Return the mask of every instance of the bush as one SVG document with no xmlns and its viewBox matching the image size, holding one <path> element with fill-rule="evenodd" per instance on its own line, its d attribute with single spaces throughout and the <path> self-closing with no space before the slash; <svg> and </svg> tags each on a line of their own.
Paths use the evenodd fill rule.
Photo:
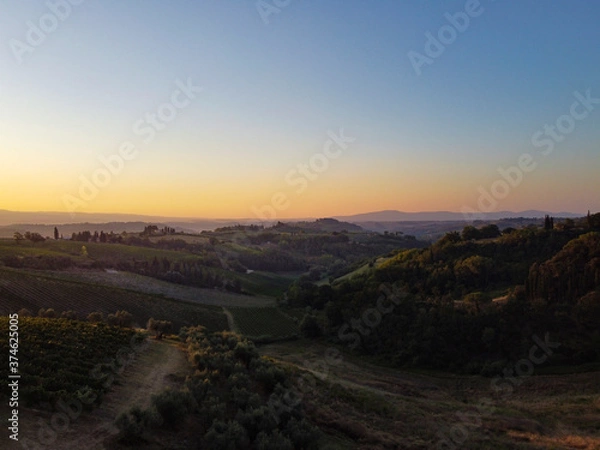
<svg viewBox="0 0 600 450">
<path fill-rule="evenodd" d="M 322 329 L 315 316 L 310 314 L 306 314 L 303 319 L 300 325 L 300 330 L 303 335 L 308 338 L 314 338 L 318 337 L 322 335 Z"/>
<path fill-rule="evenodd" d="M 166 390 L 159 394 L 152 397 L 151 403 L 156 409 L 162 418 L 165 426 L 171 428 L 175 428 L 185 417 L 189 413 L 195 410 L 197 405 L 194 398 L 189 391 L 180 391 Z"/>
<path fill-rule="evenodd" d="M 247 367 L 252 360 L 258 357 L 259 355 L 253 342 L 249 341 L 241 341 L 236 344 L 234 350 L 234 354 L 236 358 L 242 360 Z"/>
<path fill-rule="evenodd" d="M 63 311 L 61 314 L 61 318 L 65 318 L 71 320 L 77 320 L 77 315 L 74 310 L 69 310 L 67 311 Z"/>
<path fill-rule="evenodd" d="M 154 428 L 162 423 L 160 415 L 153 409 L 142 411 L 139 406 L 135 406 L 128 412 L 121 413 L 115 420 L 115 424 L 119 429 L 120 433 L 118 438 L 121 442 L 129 444 L 136 444 L 147 440 L 143 437 L 149 429 Z"/>
<path fill-rule="evenodd" d="M 56 318 L 57 316 L 57 314 L 53 308 L 43 309 L 45 308 L 40 308 L 40 310 L 38 312 L 38 317 L 49 318 Z"/>
<path fill-rule="evenodd" d="M 115 316 L 118 322 L 118 326 L 126 328 L 131 328 L 132 324 L 132 314 L 124 310 L 120 310 L 115 313 Z"/>
<path fill-rule="evenodd" d="M 298 420 L 292 417 L 288 423 L 284 431 L 288 436 L 295 447 L 305 449 L 317 449 L 317 442 L 319 438 L 319 430 L 311 424 L 305 419 Z"/>
<path fill-rule="evenodd" d="M 104 318 L 104 316 L 102 312 L 91 312 L 87 317 L 87 321 L 93 323 L 98 323 L 103 322 Z"/>
<path fill-rule="evenodd" d="M 253 408 L 238 411 L 235 418 L 246 430 L 251 440 L 255 440 L 257 436 L 260 432 L 268 433 L 277 428 L 277 424 L 271 412 L 264 406 Z"/>
<path fill-rule="evenodd" d="M 268 433 L 262 432 L 258 434 L 255 444 L 257 450 L 294 450 L 294 446 L 291 441 L 277 430 L 272 431 L 274 432 Z"/>
<path fill-rule="evenodd" d="M 250 441 L 247 432 L 237 421 L 233 420 L 226 423 L 220 420 L 214 420 L 213 424 L 205 435 L 205 440 L 208 448 L 217 450 L 221 449 L 226 450 L 231 450 L 249 448 Z"/>
<path fill-rule="evenodd" d="M 115 326 L 115 327 L 119 325 L 119 320 L 117 316 L 113 314 L 109 314 L 106 319 L 106 323 L 111 326 Z"/>
</svg>

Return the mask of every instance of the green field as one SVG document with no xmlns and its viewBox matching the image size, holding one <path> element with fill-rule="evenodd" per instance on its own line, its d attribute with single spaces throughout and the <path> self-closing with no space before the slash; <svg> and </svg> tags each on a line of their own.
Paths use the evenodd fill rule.
<svg viewBox="0 0 600 450">
<path fill-rule="evenodd" d="M 114 287 L 64 280 L 44 275 L 6 268 L 0 268 L 0 314 L 9 314 L 25 308 L 34 314 L 41 308 L 52 308 L 59 314 L 64 311 L 73 310 L 81 320 L 92 312 L 98 311 L 108 315 L 118 310 L 125 310 L 132 314 L 134 323 L 143 328 L 149 318 L 172 321 L 176 330 L 182 326 L 202 325 L 213 331 L 228 329 L 226 318 L 220 307 L 204 305 L 165 298 L 160 296 L 140 293 Z"/>
<path fill-rule="evenodd" d="M 43 242 L 33 243 L 29 241 L 23 241 L 18 244 L 13 239 L 0 239 L 0 261 L 5 258 L 42 258 L 55 257 L 70 258 L 75 266 L 85 268 L 92 267 L 94 263 L 99 267 L 118 268 L 120 264 L 132 264 L 144 261 L 149 263 L 155 260 L 161 261 L 165 258 L 173 263 L 194 263 L 204 256 L 187 251 L 166 250 L 130 245 L 108 243 L 81 242 L 66 240 L 47 240 Z M 214 274 L 231 281 L 238 280 L 243 290 L 254 295 L 275 297 L 283 294 L 299 273 L 278 274 L 260 271 L 249 273 L 239 273 L 219 267 L 211 266 L 209 270 Z M 251 249 L 233 244 L 224 244 L 218 252 L 222 256 L 227 255 L 231 245 L 235 246 L 238 250 L 251 251 Z M 207 237 L 195 236 L 188 236 L 190 242 L 207 241 Z M 83 246 L 88 254 L 83 257 L 82 250 Z M 173 238 L 180 239 L 181 235 Z"/>
<path fill-rule="evenodd" d="M 143 260 L 150 261 L 155 258 L 160 259 L 165 257 L 172 261 L 180 262 L 198 257 L 190 253 L 119 244 L 112 244 L 63 240 L 48 240 L 34 244 L 29 241 L 23 241 L 18 244 L 13 239 L 0 239 L 0 258 L 7 256 L 64 256 L 73 258 L 77 263 L 86 262 L 90 263 L 94 261 L 109 263 L 126 260 L 130 261 L 137 260 Z M 82 257 L 82 246 L 86 247 L 88 257 Z"/>
<path fill-rule="evenodd" d="M 290 316 L 283 314 L 278 308 L 270 307 L 266 308 L 228 308 L 232 315 L 237 329 L 241 333 L 249 338 L 268 337 L 275 339 L 279 339 L 297 336 L 300 332 L 297 324 Z"/>
</svg>

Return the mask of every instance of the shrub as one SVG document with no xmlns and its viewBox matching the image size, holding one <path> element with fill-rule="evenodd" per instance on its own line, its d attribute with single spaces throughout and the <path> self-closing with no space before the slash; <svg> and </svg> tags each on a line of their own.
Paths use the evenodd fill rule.
<svg viewBox="0 0 600 450">
<path fill-rule="evenodd" d="M 237 421 L 233 420 L 226 423 L 220 420 L 214 420 L 214 421 L 211 427 L 205 435 L 205 440 L 208 448 L 217 450 L 221 449 L 234 450 L 240 448 L 248 448 L 250 441 L 246 430 Z"/>
<path fill-rule="evenodd" d="M 71 320 L 77 320 L 77 315 L 74 310 L 69 310 L 67 311 L 63 311 L 61 314 L 61 318 L 65 318 Z"/>
<path fill-rule="evenodd" d="M 43 309 L 45 308 L 40 308 L 40 310 L 38 312 L 38 317 L 51 318 L 55 318 L 58 316 L 53 308 Z"/>
<path fill-rule="evenodd" d="M 115 327 L 119 325 L 119 320 L 116 315 L 112 314 L 109 314 L 106 319 L 106 323 L 111 326 L 115 326 Z"/>
<path fill-rule="evenodd" d="M 128 412 L 121 413 L 115 420 L 115 424 L 119 429 L 119 441 L 129 444 L 136 444 L 142 442 L 146 442 L 144 436 L 148 430 L 161 424 L 162 421 L 160 416 L 155 409 L 150 409 L 142 411 L 139 406 L 135 406 Z"/>
<path fill-rule="evenodd" d="M 189 391 L 180 391 L 166 390 L 159 394 L 152 397 L 152 404 L 161 416 L 166 427 L 173 428 L 184 419 L 187 414 L 193 411 L 196 407 L 196 403 L 194 398 Z"/>
<path fill-rule="evenodd" d="M 293 450 L 294 447 L 290 439 L 285 436 L 278 431 L 280 430 L 274 430 L 270 433 L 262 432 L 258 434 L 255 444 L 257 450 Z"/>
<path fill-rule="evenodd" d="M 284 431 L 288 436 L 295 447 L 305 449 L 317 449 L 317 442 L 319 438 L 319 430 L 311 424 L 305 419 L 298 420 L 293 417 L 287 424 Z"/>
<path fill-rule="evenodd" d="M 240 409 L 237 413 L 235 418 L 246 430 L 251 440 L 255 440 L 257 436 L 260 432 L 268 433 L 277 428 L 277 424 L 271 412 L 266 407 L 262 406 L 260 407 L 252 408 L 244 410 Z"/>
<path fill-rule="evenodd" d="M 310 314 L 306 314 L 303 319 L 300 325 L 300 330 L 304 337 L 313 338 L 321 336 L 322 332 L 322 329 L 315 316 Z"/>
<path fill-rule="evenodd" d="M 132 324 L 132 314 L 124 310 L 120 310 L 115 313 L 115 316 L 118 322 L 118 326 L 126 328 L 131 328 Z"/>
<path fill-rule="evenodd" d="M 91 312 L 87 317 L 87 321 L 92 323 L 96 323 L 103 322 L 104 318 L 104 316 L 102 312 Z"/>
</svg>

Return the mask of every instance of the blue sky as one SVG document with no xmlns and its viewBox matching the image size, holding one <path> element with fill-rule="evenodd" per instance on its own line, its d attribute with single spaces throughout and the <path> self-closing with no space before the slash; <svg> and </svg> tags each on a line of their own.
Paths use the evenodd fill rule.
<svg viewBox="0 0 600 450">
<path fill-rule="evenodd" d="M 23 53 L 20 65 L 11 47 L 15 39 L 27 44 L 28 21 L 39 26 L 43 14 L 53 14 L 46 1 L 3 1 L 0 22 L 0 102 L 0 147 L 5 163 L 0 170 L 0 209 L 64 210 L 66 194 L 77 198 L 82 176 L 89 178 L 100 167 L 97 156 L 115 153 L 123 140 L 135 140 L 140 154 L 91 199 L 76 203 L 79 211 L 126 212 L 189 216 L 250 217 L 253 206 L 267 204 L 275 192 L 284 192 L 291 204 L 277 213 L 282 217 L 333 215 L 382 209 L 419 210 L 459 210 L 465 205 L 476 207 L 480 186 L 487 190 L 498 177 L 498 168 L 514 165 L 523 152 L 535 153 L 531 135 L 569 112 L 576 91 L 600 97 L 599 32 L 600 4 L 588 1 L 520 2 L 481 0 L 477 9 L 481 12 L 418 76 L 407 55 L 411 50 L 425 55 L 426 32 L 436 35 L 448 22 L 444 15 L 462 12 L 470 2 L 293 0 L 263 21 L 254 1 L 145 1 L 87 0 L 74 7 L 34 51 Z M 497 204 L 497 209 L 600 210 L 598 171 L 600 104 L 547 157 Z M 141 144 L 131 125 L 169 99 L 178 81 L 190 78 L 204 90 L 150 144 Z M 322 149 L 330 130 L 343 130 L 356 141 L 299 195 L 285 182 L 286 173 Z"/>
</svg>

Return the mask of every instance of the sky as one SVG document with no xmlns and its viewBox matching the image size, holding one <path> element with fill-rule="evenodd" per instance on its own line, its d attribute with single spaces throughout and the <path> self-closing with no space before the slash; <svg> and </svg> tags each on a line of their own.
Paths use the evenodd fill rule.
<svg viewBox="0 0 600 450">
<path fill-rule="evenodd" d="M 483 212 L 532 209 L 579 212 L 600 211 L 600 46 L 600 3 L 580 0 L 533 1 L 331 0 L 228 0 L 212 1 L 104 0 L 0 0 L 0 210 L 132 213 L 179 217 L 260 218 L 324 217 L 382 210 Z"/>
</svg>

